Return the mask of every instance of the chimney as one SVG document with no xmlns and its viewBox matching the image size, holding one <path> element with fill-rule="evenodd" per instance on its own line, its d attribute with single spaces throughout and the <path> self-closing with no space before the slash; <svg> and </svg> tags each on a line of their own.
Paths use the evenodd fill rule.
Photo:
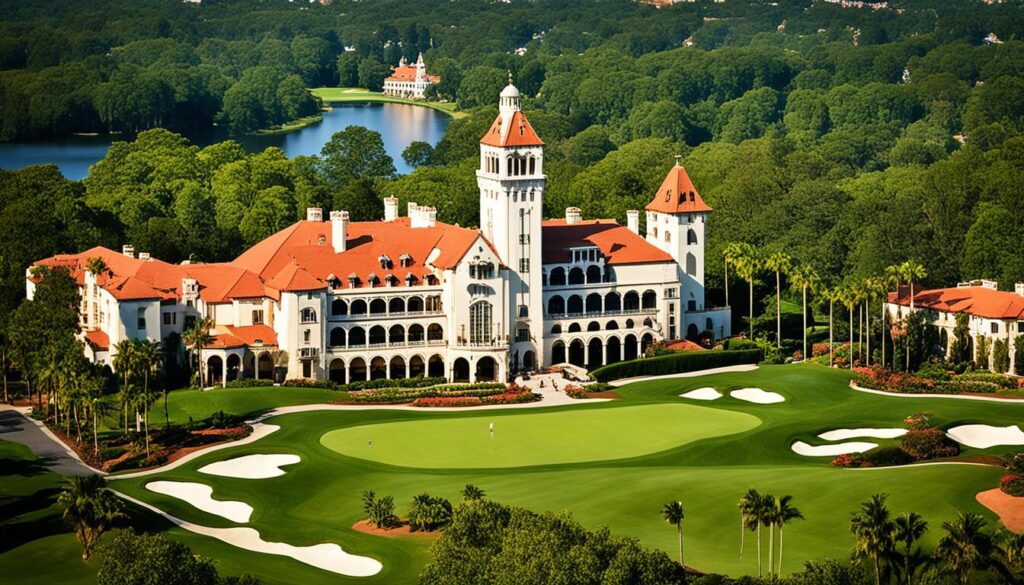
<svg viewBox="0 0 1024 585">
<path fill-rule="evenodd" d="M 627 226 L 629 230 L 635 234 L 639 235 L 639 210 L 627 210 Z"/>
<path fill-rule="evenodd" d="M 384 200 L 384 222 L 390 222 L 396 220 L 399 215 L 398 206 L 399 200 L 395 197 L 386 197 Z"/>
<path fill-rule="evenodd" d="M 349 220 L 349 213 L 346 211 L 331 211 L 330 214 L 332 241 L 333 248 L 336 253 L 341 253 L 346 251 L 347 227 Z"/>
<path fill-rule="evenodd" d="M 130 244 L 126 244 L 122 246 L 122 254 L 128 257 L 134 258 L 135 256 L 134 246 Z"/>
<path fill-rule="evenodd" d="M 1024 296 L 1024 283 L 1015 283 L 1015 288 L 1014 286 L 1015 293 L 1021 296 Z"/>
<path fill-rule="evenodd" d="M 307 208 L 307 212 L 306 221 L 315 222 L 319 222 L 323 221 L 322 210 L 321 208 L 314 208 L 310 207 L 312 208 Z"/>
<path fill-rule="evenodd" d="M 140 252 L 138 255 L 138 259 L 143 260 L 147 260 L 147 261 L 151 259 L 150 253 L 146 252 Z"/>
<path fill-rule="evenodd" d="M 413 228 L 431 228 L 435 226 L 436 220 L 436 208 L 425 206 L 419 206 L 414 203 L 410 203 L 409 208 L 410 226 Z"/>
<path fill-rule="evenodd" d="M 570 207 L 566 209 L 565 214 L 566 224 L 572 225 L 577 224 L 582 222 L 582 215 L 581 210 L 577 207 Z"/>
</svg>

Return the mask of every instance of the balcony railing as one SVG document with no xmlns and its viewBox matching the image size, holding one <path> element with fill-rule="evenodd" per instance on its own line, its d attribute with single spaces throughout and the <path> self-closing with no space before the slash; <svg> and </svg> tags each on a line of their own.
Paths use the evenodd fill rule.
<svg viewBox="0 0 1024 585">
<path fill-rule="evenodd" d="M 416 347 L 435 346 L 444 346 L 448 342 L 444 339 L 435 339 L 431 340 L 417 340 L 395 341 L 383 343 L 372 343 L 356 345 L 334 346 L 328 346 L 327 351 L 334 352 L 359 351 L 365 351 L 371 349 Z"/>
<path fill-rule="evenodd" d="M 612 317 L 625 316 L 648 315 L 653 315 L 658 312 L 658 308 L 638 308 L 640 309 L 617 310 L 611 311 L 589 312 L 557 313 L 546 313 L 545 318 L 549 320 L 566 319 Z"/>
<path fill-rule="evenodd" d="M 493 339 L 493 340 L 482 342 L 473 342 L 465 340 L 457 340 L 455 346 L 460 348 L 479 349 L 504 349 L 508 347 L 508 342 L 503 339 Z"/>
<path fill-rule="evenodd" d="M 315 347 L 303 347 L 299 349 L 299 355 L 300 359 L 315 359 L 319 357 L 319 348 Z"/>
<path fill-rule="evenodd" d="M 367 313 L 339 315 L 330 315 L 328 320 L 365 320 L 369 321 L 387 319 L 406 318 L 429 317 L 443 315 L 443 310 L 427 310 L 423 311 L 411 311 L 384 313 Z"/>
</svg>

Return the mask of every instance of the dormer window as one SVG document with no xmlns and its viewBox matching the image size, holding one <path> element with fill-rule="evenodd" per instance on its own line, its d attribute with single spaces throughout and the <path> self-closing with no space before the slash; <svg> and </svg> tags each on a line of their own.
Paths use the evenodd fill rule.
<svg viewBox="0 0 1024 585">
<path fill-rule="evenodd" d="M 416 276 L 411 273 L 407 273 L 405 277 L 406 286 L 413 286 L 416 280 Z"/>
<path fill-rule="evenodd" d="M 386 286 L 390 287 L 396 285 L 398 280 L 393 274 L 389 273 L 385 276 L 385 278 Z"/>
<path fill-rule="evenodd" d="M 436 276 L 432 274 L 428 274 L 425 278 L 426 283 L 431 286 L 436 285 L 438 281 Z"/>
<path fill-rule="evenodd" d="M 367 280 L 368 284 L 372 287 L 376 286 L 380 281 L 379 277 L 374 273 L 369 273 Z"/>
<path fill-rule="evenodd" d="M 667 188 L 665 196 L 665 201 L 667 202 L 671 201 L 672 195 L 672 190 Z"/>
<path fill-rule="evenodd" d="M 357 288 L 359 280 L 357 275 L 355 273 L 351 273 L 347 278 L 349 286 L 349 288 Z"/>
<path fill-rule="evenodd" d="M 412 259 L 410 255 L 404 252 L 399 258 L 401 267 L 409 267 L 412 263 Z"/>
<path fill-rule="evenodd" d="M 381 267 L 386 269 L 392 267 L 392 261 L 387 254 L 382 254 L 378 259 Z"/>
</svg>

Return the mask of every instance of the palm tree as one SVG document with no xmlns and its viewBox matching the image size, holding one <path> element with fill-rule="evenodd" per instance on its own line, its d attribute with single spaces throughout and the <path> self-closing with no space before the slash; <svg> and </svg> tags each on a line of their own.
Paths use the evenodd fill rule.
<svg viewBox="0 0 1024 585">
<path fill-rule="evenodd" d="M 849 315 L 849 332 L 850 336 L 849 357 L 850 362 L 849 366 L 851 370 L 853 369 L 854 357 L 854 307 L 858 304 L 859 300 L 860 292 L 855 283 L 847 283 L 841 290 L 839 294 L 842 304 L 847 308 Z"/>
<path fill-rule="evenodd" d="M 748 282 L 749 288 L 749 325 L 748 334 L 751 341 L 754 337 L 753 332 L 754 302 L 754 286 L 756 275 L 761 268 L 763 263 L 758 250 L 748 244 L 740 244 L 740 254 L 733 260 L 736 267 L 736 271 L 739 276 Z"/>
<path fill-rule="evenodd" d="M 882 282 L 886 289 L 886 293 L 882 299 L 882 366 L 886 367 L 885 350 L 886 324 L 888 320 L 886 317 L 885 304 L 887 300 L 888 289 L 892 289 L 896 292 L 898 298 L 899 288 L 902 283 L 902 272 L 899 266 L 895 265 L 886 267 Z M 893 350 L 895 354 L 895 346 Z"/>
<path fill-rule="evenodd" d="M 768 256 L 764 261 L 764 266 L 775 273 L 776 281 L 776 335 L 777 347 L 781 350 L 781 273 L 787 273 L 788 274 L 792 267 L 792 258 L 788 255 L 782 252 L 775 252 Z"/>
<path fill-rule="evenodd" d="M 829 367 L 833 367 L 834 345 L 834 319 L 834 307 L 835 301 L 839 300 L 840 296 L 840 288 L 832 287 L 825 291 L 824 295 L 828 298 L 829 302 Z"/>
<path fill-rule="evenodd" d="M 777 522 L 777 505 L 775 497 L 770 494 L 766 494 L 762 497 L 762 501 L 759 509 L 760 515 L 760 523 L 768 527 L 769 535 L 769 545 L 768 574 L 770 578 L 774 573 L 774 528 Z"/>
<path fill-rule="evenodd" d="M 922 265 L 909 259 L 900 265 L 900 269 L 903 279 L 910 285 L 910 298 L 909 311 L 911 314 L 914 310 L 914 302 L 915 292 L 914 287 L 915 283 L 927 277 L 927 273 Z M 906 350 L 906 370 L 909 371 L 910 367 L 910 341 L 909 338 L 905 340 Z"/>
<path fill-rule="evenodd" d="M 214 326 L 213 320 L 207 318 L 203 318 L 195 321 L 191 327 L 183 334 L 183 340 L 187 347 L 191 348 L 193 359 L 197 360 L 200 383 L 200 387 L 205 387 L 205 375 L 201 353 L 202 348 L 209 344 L 214 340 L 210 333 Z"/>
<path fill-rule="evenodd" d="M 983 532 L 986 523 L 980 514 L 970 512 L 960 512 L 956 521 L 947 521 L 942 524 L 947 533 L 940 540 L 935 550 L 936 556 L 944 561 L 951 571 L 957 575 L 961 583 L 968 583 L 971 571 L 988 567 L 992 564 L 992 555 L 997 550 L 992 535 Z"/>
<path fill-rule="evenodd" d="M 683 505 L 680 501 L 674 501 L 665 505 L 662 510 L 662 516 L 669 524 L 677 527 L 679 552 L 679 564 L 685 568 L 683 552 L 683 542 L 682 523 L 685 517 Z"/>
<path fill-rule="evenodd" d="M 136 363 L 136 344 L 134 340 L 130 339 L 124 339 L 117 342 L 114 346 L 115 353 L 112 359 L 112 364 L 115 371 L 121 375 L 123 385 L 121 395 L 121 401 L 123 406 L 124 418 L 124 428 L 126 435 L 128 431 L 128 390 Z"/>
<path fill-rule="evenodd" d="M 62 516 L 74 529 L 76 537 L 83 547 L 82 559 L 88 560 L 95 545 L 101 535 L 112 527 L 116 521 L 124 517 L 120 500 L 106 489 L 106 482 L 100 475 L 75 476 L 70 478 L 58 497 L 57 503 L 62 511 Z"/>
<path fill-rule="evenodd" d="M 727 244 L 723 250 L 724 272 L 725 305 L 729 307 L 729 296 L 728 273 L 729 264 L 735 261 L 742 253 L 741 243 L 732 242 Z"/>
<path fill-rule="evenodd" d="M 462 491 L 463 499 L 469 501 L 474 501 L 483 499 L 485 495 L 484 489 L 472 484 L 467 484 Z"/>
<path fill-rule="evenodd" d="M 760 494 L 754 489 L 749 489 L 739 500 L 738 505 L 740 512 L 741 526 L 740 555 L 740 560 L 742 560 L 744 545 L 744 534 L 746 530 L 755 531 L 758 521 L 756 511 L 757 504 L 761 498 Z"/>
<path fill-rule="evenodd" d="M 912 549 L 914 542 L 921 538 L 928 528 L 927 522 L 918 514 L 911 512 L 905 512 L 896 516 L 893 521 L 893 538 L 895 542 L 903 544 L 904 548 L 903 557 L 903 571 L 906 585 L 912 585 L 913 563 L 914 556 Z"/>
<path fill-rule="evenodd" d="M 1024 569 L 1024 534 L 1011 534 L 1006 539 L 1002 547 L 1008 565 L 1013 568 L 1019 570 Z"/>
<path fill-rule="evenodd" d="M 818 276 L 810 266 L 805 264 L 801 264 L 796 266 L 790 273 L 791 284 L 794 288 L 799 289 L 802 295 L 802 301 L 803 309 L 802 313 L 803 319 L 803 355 L 805 361 L 809 359 L 807 336 L 807 296 L 809 290 L 817 290 L 820 286 L 820 280 Z"/>
<path fill-rule="evenodd" d="M 161 359 L 162 355 L 159 342 L 147 340 L 142 340 L 137 344 L 136 355 L 138 368 L 144 373 L 144 383 L 142 396 L 143 416 L 143 422 L 145 430 L 147 459 L 150 455 L 149 412 L 149 407 L 153 400 L 149 390 L 148 383 L 149 374 L 157 367 Z"/>
<path fill-rule="evenodd" d="M 858 558 L 868 557 L 872 559 L 875 571 L 875 585 L 881 585 L 881 568 L 880 559 L 891 551 L 893 543 L 893 525 L 889 511 L 885 505 L 888 495 L 880 493 L 873 495 L 866 501 L 861 504 L 860 511 L 851 515 L 850 528 L 855 540 L 854 556 Z"/>
<path fill-rule="evenodd" d="M 791 505 L 794 496 L 789 495 L 785 495 L 780 498 L 777 507 L 777 511 L 776 515 L 778 523 L 779 535 L 779 550 L 778 573 L 780 576 L 782 572 L 783 552 L 783 530 L 785 525 L 794 521 L 805 518 L 796 507 Z"/>
</svg>

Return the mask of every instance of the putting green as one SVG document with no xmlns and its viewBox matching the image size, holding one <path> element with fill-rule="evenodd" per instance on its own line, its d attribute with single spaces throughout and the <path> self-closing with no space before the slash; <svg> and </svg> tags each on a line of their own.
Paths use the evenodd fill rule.
<svg viewBox="0 0 1024 585">
<path fill-rule="evenodd" d="M 684 404 L 656 404 L 630 407 L 564 410 L 556 412 L 524 412 L 520 414 L 428 419 L 355 426 L 327 432 L 319 440 L 325 447 L 347 456 L 398 466 L 422 468 L 506 468 L 628 458 L 654 453 L 703 439 L 748 431 L 761 424 L 761 420 L 751 414 Z M 493 438 L 488 429 L 494 424 Z"/>
</svg>

